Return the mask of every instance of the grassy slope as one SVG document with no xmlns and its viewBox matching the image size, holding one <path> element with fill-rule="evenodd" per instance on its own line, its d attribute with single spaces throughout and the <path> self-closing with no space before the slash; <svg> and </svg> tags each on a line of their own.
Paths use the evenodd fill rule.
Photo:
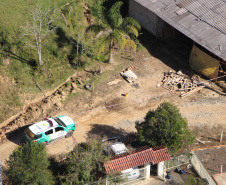
<svg viewBox="0 0 226 185">
<path fill-rule="evenodd" d="M 43 66 L 35 68 L 37 57 L 36 51 L 32 48 L 25 45 L 27 38 L 23 37 L 19 29 L 29 21 L 28 16 L 29 11 L 34 7 L 36 1 L 32 0 L 9 0 L 0 2 L 0 53 L 0 86 L 1 84 L 0 93 L 0 123 L 17 112 L 23 104 L 19 99 L 19 94 L 32 94 L 40 92 L 36 86 L 33 78 L 35 78 L 44 91 L 50 90 L 50 89 L 55 87 L 61 83 L 71 75 L 77 71 L 68 63 L 67 56 L 71 51 L 72 45 L 66 41 L 63 47 L 59 47 L 59 37 L 61 36 L 54 33 L 47 36 L 44 41 L 44 45 L 42 48 L 42 57 L 45 64 Z M 58 9 L 68 2 L 71 2 L 66 0 L 51 1 L 40 0 L 40 4 L 44 7 L 48 7 L 50 1 L 52 10 L 53 9 Z M 61 19 L 59 11 L 56 11 L 56 25 L 60 24 Z M 5 59 L 11 59 L 9 64 L 4 63 Z"/>
<path fill-rule="evenodd" d="M 40 93 L 40 91 L 35 84 L 34 77 L 45 92 L 52 89 L 64 81 L 71 75 L 76 72 L 75 68 L 76 58 L 75 54 L 76 50 L 70 42 L 65 38 L 65 33 L 67 36 L 71 34 L 69 28 L 65 28 L 60 12 L 60 8 L 69 2 L 75 9 L 74 22 L 79 21 L 77 25 L 86 19 L 83 14 L 82 7 L 77 4 L 85 1 L 83 0 L 23 0 L 9 0 L 0 3 L 0 63 L 0 89 L 0 123 L 18 112 L 24 103 L 23 98 L 19 98 L 19 96 L 23 95 L 23 97 L 35 97 L 35 94 Z M 51 10 L 56 10 L 55 19 L 55 25 L 60 27 L 61 31 L 56 32 L 47 36 L 43 42 L 42 51 L 42 58 L 44 62 L 43 66 L 37 65 L 37 58 L 38 58 L 36 50 L 26 45 L 28 38 L 24 37 L 21 32 L 21 28 L 29 22 L 29 13 L 36 5 L 39 1 L 42 7 L 48 7 L 51 5 Z M 95 65 L 91 59 L 83 56 L 81 61 L 83 66 L 91 65 Z M 96 1 L 86 0 L 85 2 L 91 4 Z M 83 18 L 79 15 L 75 15 L 79 12 L 82 13 Z M 68 59 L 72 57 L 73 60 L 70 64 Z M 11 60 L 8 63 L 3 61 L 7 59 Z M 95 81 L 99 81 L 102 79 L 95 79 Z M 88 46 L 89 50 L 93 46 Z M 77 36 L 76 32 L 73 36 Z"/>
</svg>

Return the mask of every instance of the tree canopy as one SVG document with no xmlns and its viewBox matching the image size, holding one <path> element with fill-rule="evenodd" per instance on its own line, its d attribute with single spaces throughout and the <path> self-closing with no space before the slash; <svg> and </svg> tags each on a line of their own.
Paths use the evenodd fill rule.
<svg viewBox="0 0 226 185">
<path fill-rule="evenodd" d="M 105 156 L 103 152 L 103 147 L 104 147 L 101 141 L 101 139 L 98 135 L 91 137 L 87 138 L 87 142 L 79 144 L 67 157 L 66 161 L 65 162 L 66 168 L 65 175 L 62 179 L 62 182 L 68 184 L 84 184 L 99 180 L 105 176 L 103 164 L 109 160 L 109 157 Z"/>
<path fill-rule="evenodd" d="M 127 45 L 131 46 L 134 50 L 136 50 L 136 46 L 135 42 L 130 38 L 134 37 L 138 37 L 141 27 L 137 21 L 131 17 L 129 17 L 123 18 L 121 14 L 120 9 L 123 4 L 123 2 L 119 1 L 113 4 L 109 10 L 108 10 L 103 6 L 102 6 L 100 1 L 97 1 L 96 6 L 94 6 L 91 10 L 92 14 L 95 16 L 99 19 L 98 24 L 95 24 L 89 27 L 87 30 L 93 30 L 98 33 L 96 37 L 96 46 L 98 54 L 99 54 L 107 50 L 110 50 L 109 63 L 113 63 L 112 53 L 113 47 L 113 46 L 117 45 L 120 49 L 121 51 Z"/>
<path fill-rule="evenodd" d="M 160 105 L 156 110 L 151 110 L 147 113 L 144 121 L 142 122 L 138 122 L 136 123 L 136 127 L 138 135 L 139 140 L 142 144 L 146 144 L 150 146 L 163 146 L 167 147 L 170 151 L 172 153 L 174 153 L 178 151 L 183 145 L 184 144 L 189 144 L 193 142 L 194 141 L 194 137 L 192 133 L 188 130 L 187 123 L 186 119 L 183 118 L 180 113 L 178 108 L 172 104 L 171 103 L 167 103 L 165 102 Z"/>
<path fill-rule="evenodd" d="M 31 142 L 32 143 L 27 143 L 21 146 L 14 150 L 12 154 L 10 155 L 9 159 L 6 163 L 8 170 L 7 174 L 13 185 L 14 184 L 19 184 L 48 185 L 53 184 L 53 179 L 51 171 L 48 168 L 50 164 L 46 151 L 45 147 L 43 144 L 39 144 Z"/>
</svg>

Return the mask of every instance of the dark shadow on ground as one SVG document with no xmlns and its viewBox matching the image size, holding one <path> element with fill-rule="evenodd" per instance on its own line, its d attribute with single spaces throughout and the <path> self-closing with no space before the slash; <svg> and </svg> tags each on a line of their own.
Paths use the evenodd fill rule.
<svg viewBox="0 0 226 185">
<path fill-rule="evenodd" d="M 50 169 L 55 179 L 55 185 L 61 185 L 61 177 L 64 176 L 65 173 L 67 169 L 66 170 L 66 165 L 63 161 L 59 162 L 59 160 L 55 159 L 57 158 L 51 157 L 49 158 L 50 164 L 49 169 Z"/>
<path fill-rule="evenodd" d="M 89 135 L 99 135 L 105 139 L 108 138 L 116 137 L 116 136 L 120 138 L 124 144 L 125 142 L 126 146 L 127 144 L 131 144 L 135 142 L 137 137 L 136 138 L 136 133 L 132 132 L 128 132 L 123 129 L 119 128 L 119 129 L 112 126 L 107 125 L 95 124 L 93 124 L 91 130 L 86 134 Z"/>
<path fill-rule="evenodd" d="M 26 126 L 21 127 L 17 129 L 14 131 L 7 133 L 6 136 L 8 140 L 18 145 L 20 145 L 24 143 L 25 143 L 24 137 L 24 133 L 25 129 L 30 125 L 26 125 Z"/>
<path fill-rule="evenodd" d="M 56 44 L 57 42 L 58 48 L 64 48 L 62 47 L 66 46 L 70 44 L 70 42 L 67 37 L 65 31 L 60 27 L 59 26 L 56 30 L 56 34 L 57 36 L 55 40 Z"/>
<path fill-rule="evenodd" d="M 38 66 L 38 62 L 34 59 L 30 58 L 31 59 L 26 59 L 22 57 L 20 57 L 20 56 L 16 54 L 11 51 L 6 50 L 2 50 L 4 51 L 0 53 L 1 54 L 4 56 L 9 57 L 13 59 L 17 60 L 23 63 L 27 63 L 34 71 Z"/>
<path fill-rule="evenodd" d="M 177 31 L 176 32 L 176 38 L 172 40 L 167 41 L 158 39 L 146 30 L 142 29 L 141 33 L 144 33 L 139 36 L 139 39 L 142 45 L 148 50 L 151 55 L 160 60 L 168 66 L 173 69 L 177 71 L 181 69 L 190 71 L 191 69 L 189 63 L 189 58 L 192 47 L 192 40 Z"/>
<path fill-rule="evenodd" d="M 82 52 L 82 46 L 79 42 L 78 47 L 78 59 L 77 56 L 77 41 L 73 38 L 65 34 L 67 33 L 60 27 L 58 27 L 56 31 L 57 38 L 56 36 L 55 42 L 57 43 L 58 47 L 58 48 L 62 48 L 66 46 L 70 46 L 70 52 L 67 56 L 69 64 L 75 69 L 79 67 L 83 68 L 85 64 L 85 62 L 81 60 L 81 58 L 80 56 Z"/>
</svg>

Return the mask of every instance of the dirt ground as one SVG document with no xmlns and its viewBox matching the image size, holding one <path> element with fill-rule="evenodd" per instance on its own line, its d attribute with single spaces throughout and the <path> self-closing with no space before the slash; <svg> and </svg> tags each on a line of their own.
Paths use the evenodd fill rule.
<svg viewBox="0 0 226 185">
<path fill-rule="evenodd" d="M 128 133 L 135 131 L 135 121 L 142 121 L 148 110 L 156 108 L 161 102 L 168 101 L 173 103 L 180 109 L 182 116 L 188 120 L 189 128 L 198 131 L 197 138 L 210 141 L 208 144 L 213 145 L 219 144 L 220 134 L 223 129 L 225 134 L 226 132 L 226 97 L 208 89 L 204 89 L 200 92 L 194 94 L 184 99 L 179 98 L 180 93 L 170 93 L 165 89 L 161 87 L 157 87 L 157 84 L 161 82 L 161 74 L 170 70 L 191 70 L 188 66 L 187 60 L 189 51 L 180 53 L 168 43 L 159 43 L 154 43 L 151 47 L 159 49 L 147 50 L 145 49 L 137 53 L 136 58 L 132 61 L 117 57 L 114 66 L 121 66 L 116 71 L 113 66 L 109 64 L 102 64 L 103 73 L 108 71 L 109 75 L 99 83 L 95 84 L 94 89 L 88 90 L 81 88 L 84 84 L 77 87 L 62 85 L 45 99 L 27 105 L 21 113 L 6 121 L 0 125 L 2 132 L 9 130 L 7 134 L 1 133 L 2 141 L 0 148 L 1 161 L 3 165 L 8 158 L 13 149 L 23 142 L 23 134 L 24 126 L 33 122 L 38 121 L 46 117 L 53 116 L 68 115 L 73 118 L 76 124 L 76 129 L 72 138 L 62 139 L 48 145 L 47 147 L 49 155 L 56 155 L 68 152 L 74 147 L 76 143 L 84 141 L 88 134 L 97 134 L 102 132 L 108 137 L 117 135 L 124 139 Z M 132 84 L 127 82 L 120 76 L 119 72 L 130 66 L 135 66 L 134 72 L 139 78 Z M 74 75 L 82 80 L 89 77 L 89 72 L 79 73 Z M 69 99 L 67 97 L 72 90 L 78 94 Z M 108 85 L 108 82 L 112 82 L 118 80 L 118 84 Z M 200 147 L 203 145 L 197 142 L 195 147 Z M 226 142 L 226 133 L 222 140 Z M 122 96 L 128 92 L 128 97 Z M 92 69 L 87 70 L 92 72 Z"/>
<path fill-rule="evenodd" d="M 226 146 L 223 147 L 209 148 L 208 149 L 196 150 L 195 153 L 199 159 L 202 163 L 205 168 L 210 175 L 220 174 L 221 172 L 221 164 L 222 166 L 222 171 L 223 173 L 226 172 Z"/>
</svg>

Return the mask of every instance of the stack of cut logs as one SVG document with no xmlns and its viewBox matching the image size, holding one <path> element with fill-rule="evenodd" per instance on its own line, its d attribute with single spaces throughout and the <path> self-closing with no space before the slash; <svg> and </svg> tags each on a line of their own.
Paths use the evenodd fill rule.
<svg viewBox="0 0 226 185">
<path fill-rule="evenodd" d="M 188 73 L 186 73 L 186 74 L 181 71 L 175 72 L 169 71 L 171 72 L 165 73 L 163 75 L 162 83 L 162 87 L 163 87 L 170 91 L 184 91 L 188 93 L 186 93 L 181 95 L 181 97 L 186 96 L 192 94 L 192 93 L 202 89 L 202 88 L 206 86 L 202 83 L 200 83 L 199 76 L 195 75 L 192 75 L 192 76 Z"/>
</svg>

